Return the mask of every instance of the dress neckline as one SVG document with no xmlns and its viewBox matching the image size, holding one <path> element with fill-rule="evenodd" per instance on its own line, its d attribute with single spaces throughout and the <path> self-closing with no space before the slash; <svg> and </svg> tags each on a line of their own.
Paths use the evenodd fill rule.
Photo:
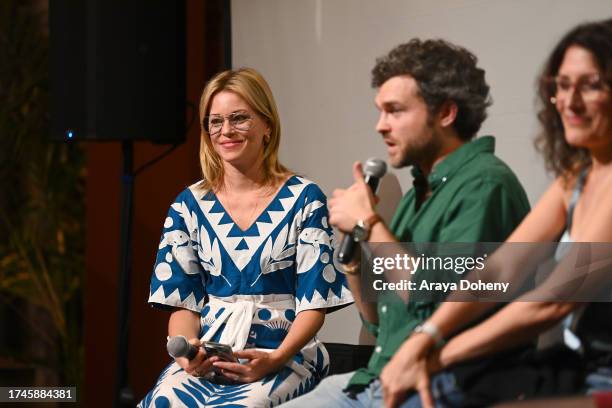
<svg viewBox="0 0 612 408">
<path fill-rule="evenodd" d="M 214 191 L 210 191 L 214 199 L 222 209 L 225 214 L 228 218 L 242 234 L 244 234 L 251 230 L 256 223 L 261 219 L 263 215 L 267 213 L 271 206 L 278 200 L 279 196 L 283 190 L 287 187 L 288 183 L 295 177 L 295 175 L 291 175 L 284 181 L 276 191 L 268 203 L 259 213 L 248 226 L 246 229 L 243 229 L 235 220 Z"/>
</svg>

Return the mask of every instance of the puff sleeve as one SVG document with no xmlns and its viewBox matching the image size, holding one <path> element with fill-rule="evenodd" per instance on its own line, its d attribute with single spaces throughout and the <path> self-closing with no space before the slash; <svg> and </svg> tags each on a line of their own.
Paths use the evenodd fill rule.
<svg viewBox="0 0 612 408">
<path fill-rule="evenodd" d="M 328 222 L 328 216 L 327 199 L 318 186 L 313 184 L 307 187 L 304 204 L 295 217 L 301 217 L 298 230 L 296 257 L 296 280 L 295 284 L 296 304 L 296 313 L 305 310 L 323 308 L 331 308 L 352 303 L 353 299 L 348 287 L 344 273 L 339 270 L 339 266 L 335 264 L 334 251 L 336 240 L 332 229 Z"/>
<path fill-rule="evenodd" d="M 205 301 L 206 291 L 204 276 L 204 271 L 199 261 L 197 248 L 198 234 L 198 221 L 196 213 L 190 210 L 190 204 L 193 200 L 190 192 L 186 190 L 178 196 L 170 208 L 165 219 L 150 285 L 150 293 L 148 301 L 152 306 L 163 308 L 175 307 L 188 309 L 199 313 L 202 309 Z"/>
</svg>

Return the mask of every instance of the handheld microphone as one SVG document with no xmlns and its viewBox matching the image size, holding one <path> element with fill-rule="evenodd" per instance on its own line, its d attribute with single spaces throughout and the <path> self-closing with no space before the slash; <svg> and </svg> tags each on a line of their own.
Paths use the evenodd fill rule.
<svg viewBox="0 0 612 408">
<path fill-rule="evenodd" d="M 379 184 L 380 179 L 385 175 L 387 168 L 386 164 L 383 160 L 376 158 L 371 158 L 365 161 L 363 170 L 365 183 L 369 186 L 373 193 L 375 194 Z M 344 265 L 350 263 L 354 256 L 355 244 L 353 233 L 345 235 L 338 252 L 338 261 Z"/>
<path fill-rule="evenodd" d="M 192 360 L 197 355 L 198 351 L 198 347 L 195 346 L 187 341 L 186 337 L 179 335 L 180 336 L 169 337 L 167 343 L 167 350 L 169 355 L 174 358 L 185 357 L 189 360 Z"/>
</svg>

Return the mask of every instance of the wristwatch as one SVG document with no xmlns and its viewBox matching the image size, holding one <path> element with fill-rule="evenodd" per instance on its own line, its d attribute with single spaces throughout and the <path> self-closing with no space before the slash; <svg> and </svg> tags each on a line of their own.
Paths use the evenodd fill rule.
<svg viewBox="0 0 612 408">
<path fill-rule="evenodd" d="M 440 347 L 444 345 L 444 339 L 442 335 L 436 325 L 428 321 L 418 325 L 414 328 L 413 333 L 424 333 L 431 337 L 436 345 L 436 347 Z"/>
<path fill-rule="evenodd" d="M 353 239 L 356 243 L 367 241 L 370 235 L 371 230 L 374 225 L 383 220 L 378 214 L 374 213 L 374 214 L 364 220 L 358 220 L 355 225 L 352 232 Z"/>
<path fill-rule="evenodd" d="M 352 263 L 345 265 L 342 266 L 345 273 L 351 275 L 357 275 L 359 271 L 360 265 L 360 263 L 359 262 L 355 262 L 353 263 Z"/>
</svg>

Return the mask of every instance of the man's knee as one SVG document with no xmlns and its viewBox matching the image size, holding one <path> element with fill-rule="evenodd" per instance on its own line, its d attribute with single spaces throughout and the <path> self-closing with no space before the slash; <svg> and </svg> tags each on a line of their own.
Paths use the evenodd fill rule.
<svg viewBox="0 0 612 408">
<path fill-rule="evenodd" d="M 312 408 L 326 406 L 334 406 L 333 402 L 346 397 L 343 391 L 354 373 L 347 373 L 345 374 L 332 375 L 324 379 L 311 391 L 287 402 L 281 406 L 285 408 L 300 407 L 308 406 L 307 407 Z"/>
</svg>

